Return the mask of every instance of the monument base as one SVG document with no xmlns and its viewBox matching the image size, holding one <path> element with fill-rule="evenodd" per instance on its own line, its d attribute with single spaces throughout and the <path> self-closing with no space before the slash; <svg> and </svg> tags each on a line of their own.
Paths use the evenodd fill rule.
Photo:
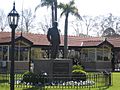
<svg viewBox="0 0 120 90">
<path fill-rule="evenodd" d="M 39 74 L 40 74 L 44 72 L 48 74 L 48 76 L 59 75 L 57 76 L 64 75 L 71 75 L 72 73 L 72 68 L 73 64 L 72 66 L 72 60 L 70 59 L 53 59 L 55 60 L 49 59 L 43 59 L 45 58 L 38 60 L 34 60 L 34 73 Z"/>
</svg>

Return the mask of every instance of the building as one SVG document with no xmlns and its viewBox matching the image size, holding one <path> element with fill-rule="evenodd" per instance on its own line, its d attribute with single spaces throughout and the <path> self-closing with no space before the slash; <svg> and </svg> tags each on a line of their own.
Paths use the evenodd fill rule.
<svg viewBox="0 0 120 90">
<path fill-rule="evenodd" d="M 72 36 L 68 36 L 68 57 L 70 58 L 74 58 L 75 60 L 75 56 L 78 59 L 79 63 L 83 65 L 86 70 L 93 71 L 99 71 L 107 69 L 108 70 L 116 69 L 117 71 L 120 67 L 120 37 L 112 37 L 108 38 L 100 37 L 84 37 Z M 40 60 L 40 58 L 49 58 L 50 54 L 49 55 L 50 49 L 50 45 L 46 37 L 46 35 L 40 34 L 24 33 L 21 35 L 20 33 L 16 33 L 15 40 L 15 72 L 22 72 L 30 69 L 30 65 L 31 61 L 38 60 Z M 9 32 L 0 32 L 0 70 L 1 72 L 4 67 L 9 73 L 10 64 L 11 44 L 11 33 Z M 61 43 L 59 53 L 59 58 L 62 58 L 63 56 L 63 46 L 64 36 L 61 36 Z"/>
</svg>

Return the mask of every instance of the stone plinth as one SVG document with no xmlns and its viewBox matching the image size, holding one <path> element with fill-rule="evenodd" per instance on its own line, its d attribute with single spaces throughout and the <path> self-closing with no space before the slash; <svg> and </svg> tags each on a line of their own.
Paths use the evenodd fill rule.
<svg viewBox="0 0 120 90">
<path fill-rule="evenodd" d="M 53 77 L 53 73 L 54 74 L 63 75 L 61 74 L 65 75 L 63 74 L 70 75 L 71 75 L 72 69 L 72 60 L 68 59 L 57 59 L 53 60 L 49 59 L 41 59 L 39 60 L 34 60 L 34 72 L 38 74 L 42 72 L 46 72 L 48 75 L 52 75 Z"/>
</svg>

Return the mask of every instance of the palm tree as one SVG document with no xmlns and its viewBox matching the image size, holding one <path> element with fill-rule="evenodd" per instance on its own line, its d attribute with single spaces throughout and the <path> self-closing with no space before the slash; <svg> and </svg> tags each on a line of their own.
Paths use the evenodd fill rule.
<svg viewBox="0 0 120 90">
<path fill-rule="evenodd" d="M 68 39 L 67 41 L 68 27 L 68 20 L 69 14 L 71 14 L 77 17 L 82 20 L 82 19 L 78 12 L 78 9 L 74 6 L 75 4 L 74 0 L 71 1 L 67 4 L 60 3 L 58 6 L 58 8 L 62 9 L 62 12 L 60 16 L 63 16 L 64 13 L 65 17 L 65 21 L 64 32 L 64 58 L 67 58 L 67 43 Z"/>
<path fill-rule="evenodd" d="M 54 0 L 55 12 L 55 21 L 57 21 L 57 0 Z"/>
<path fill-rule="evenodd" d="M 48 7 L 46 8 L 51 7 L 52 15 L 52 25 L 54 21 L 54 11 L 53 0 L 41 0 L 41 4 L 40 4 L 35 8 L 35 12 L 40 6 L 42 7 L 46 6 Z"/>
</svg>

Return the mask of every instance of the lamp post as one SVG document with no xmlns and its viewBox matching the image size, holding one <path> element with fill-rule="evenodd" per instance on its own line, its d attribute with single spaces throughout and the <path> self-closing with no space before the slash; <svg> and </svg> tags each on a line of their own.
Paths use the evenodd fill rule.
<svg viewBox="0 0 120 90">
<path fill-rule="evenodd" d="M 12 30 L 11 37 L 11 51 L 10 49 L 11 53 L 10 56 L 11 54 L 11 62 L 10 75 L 10 90 L 14 90 L 14 57 L 15 43 L 15 30 L 18 25 L 19 15 L 15 9 L 15 1 L 13 4 L 13 8 L 9 14 L 8 15 L 8 21 L 9 25 Z"/>
</svg>

